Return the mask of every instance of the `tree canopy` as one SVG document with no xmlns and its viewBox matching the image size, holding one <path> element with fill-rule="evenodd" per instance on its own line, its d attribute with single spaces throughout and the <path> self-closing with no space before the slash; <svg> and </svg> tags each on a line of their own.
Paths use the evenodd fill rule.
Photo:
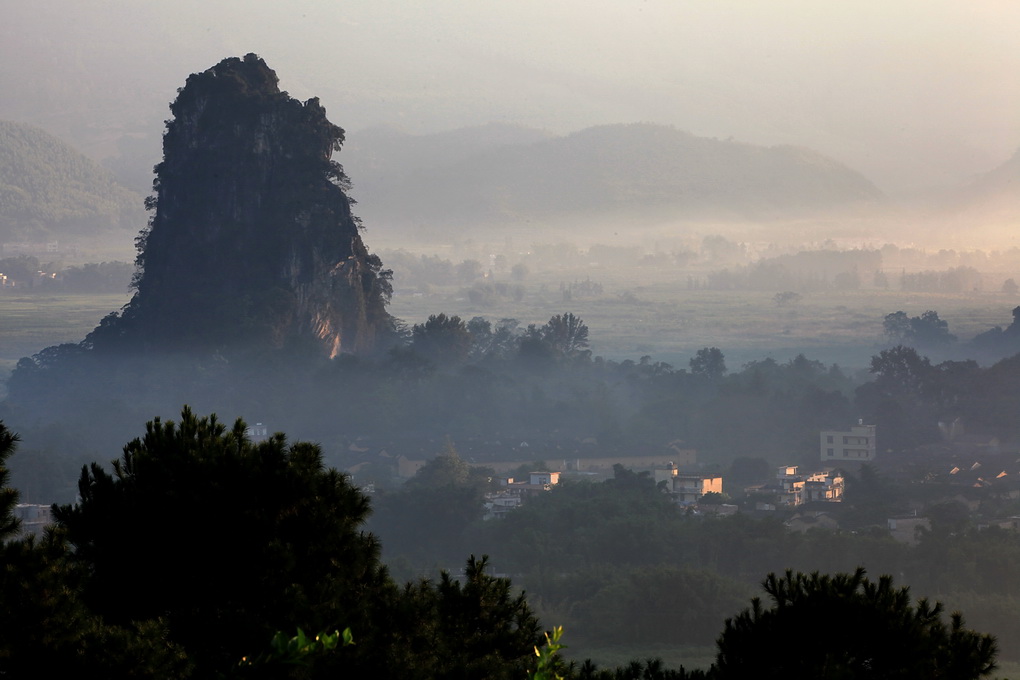
<svg viewBox="0 0 1020 680">
<path fill-rule="evenodd" d="M 923 599 L 913 604 L 908 588 L 894 588 L 891 576 L 882 576 L 876 583 L 868 579 L 862 567 L 851 574 L 822 575 L 787 572 L 781 577 L 771 573 L 762 584 L 773 604 L 766 609 L 756 597 L 749 608 L 727 622 L 718 642 L 718 657 L 710 676 L 719 680 L 755 678 L 785 678 L 796 677 L 826 679 L 947 678 L 961 680 L 985 677 L 995 669 L 996 644 L 993 638 L 964 628 L 962 616 L 954 612 L 947 626 L 941 604 Z"/>
<path fill-rule="evenodd" d="M 883 322 L 883 328 L 886 335 L 892 342 L 899 344 L 905 344 L 930 349 L 942 348 L 956 340 L 956 336 L 949 333 L 948 322 L 941 319 L 936 311 L 928 310 L 919 316 L 909 317 L 902 310 L 886 315 Z"/>
<path fill-rule="evenodd" d="M 145 434 L 126 445 L 111 474 L 95 463 L 82 470 L 79 503 L 56 508 L 55 563 L 74 576 L 71 603 L 85 621 L 97 621 L 106 638 L 115 633 L 140 649 L 146 645 L 177 661 L 185 658 L 197 677 L 231 676 L 241 659 L 264 651 L 276 631 L 328 631 L 350 628 L 360 643 L 315 660 L 313 673 L 299 677 L 335 677 L 338 672 L 394 678 L 493 678 L 524 674 L 540 628 L 522 595 L 511 595 L 509 581 L 486 575 L 486 559 L 470 559 L 463 585 L 444 575 L 438 583 L 424 580 L 400 589 L 379 561 L 377 540 L 361 528 L 369 509 L 368 499 L 341 473 L 324 467 L 318 445 L 288 442 L 281 433 L 257 443 L 247 438 L 242 420 L 229 429 L 214 416 L 198 417 L 185 407 L 179 422 L 155 420 L 147 424 Z M 453 659 L 469 659 L 482 664 L 468 674 Z M 479 641 L 471 649 L 452 653 L 472 635 Z"/>
<path fill-rule="evenodd" d="M 719 380 L 726 372 L 725 357 L 721 350 L 715 347 L 706 347 L 698 350 L 696 354 L 689 362 L 692 374 L 703 376 L 712 380 Z"/>
<path fill-rule="evenodd" d="M 281 434 L 256 444 L 246 437 L 244 423 L 238 420 L 230 430 L 214 416 L 200 418 L 185 408 L 178 423 L 157 419 L 147 425 L 145 435 L 129 443 L 110 474 L 96 463 L 83 470 L 79 484 L 80 502 L 56 508 L 55 518 L 71 543 L 73 560 L 87 566 L 91 575 L 84 592 L 87 603 L 109 620 L 122 623 L 166 616 L 173 638 L 182 642 L 197 662 L 225 666 L 269 640 L 275 628 L 302 626 L 317 630 L 334 624 L 366 627 L 366 604 L 387 581 L 377 560 L 378 546 L 374 538 L 359 529 L 368 512 L 368 501 L 338 471 L 324 470 L 318 446 L 302 443 L 288 445 Z"/>
</svg>

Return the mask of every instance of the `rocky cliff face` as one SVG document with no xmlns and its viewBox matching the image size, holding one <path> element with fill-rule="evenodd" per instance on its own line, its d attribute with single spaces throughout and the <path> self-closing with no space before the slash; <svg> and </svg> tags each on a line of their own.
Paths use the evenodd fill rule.
<svg viewBox="0 0 1020 680">
<path fill-rule="evenodd" d="M 279 89 L 276 73 L 254 54 L 226 59 L 207 71 L 190 76 L 172 107 L 164 138 L 164 160 L 156 167 L 155 196 L 149 202 L 154 212 L 148 229 L 139 236 L 135 296 L 118 319 L 109 319 L 90 337 L 93 345 L 139 343 L 148 348 L 183 350 L 241 345 L 312 349 L 327 355 L 368 350 L 393 323 L 385 310 L 391 288 L 380 260 L 366 250 L 344 189 L 350 188 L 342 169 L 331 157 L 344 141 L 344 130 L 330 122 L 317 98 L 301 103 Z"/>
</svg>

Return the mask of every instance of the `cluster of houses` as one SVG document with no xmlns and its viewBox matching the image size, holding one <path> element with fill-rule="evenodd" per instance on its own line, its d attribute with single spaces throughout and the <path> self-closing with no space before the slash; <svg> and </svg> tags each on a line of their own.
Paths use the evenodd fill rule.
<svg viewBox="0 0 1020 680">
<path fill-rule="evenodd" d="M 529 494 L 548 492 L 560 482 L 560 471 L 539 471 L 530 473 L 527 481 L 519 481 L 512 477 L 504 477 L 500 479 L 500 490 L 486 494 L 484 519 L 501 518 L 521 505 Z"/>
<path fill-rule="evenodd" d="M 749 495 L 775 499 L 775 504 L 768 502 L 759 502 L 756 507 L 761 510 L 775 510 L 775 505 L 793 507 L 814 502 L 842 502 L 845 480 L 841 472 L 832 468 L 819 471 L 800 473 L 798 466 L 783 466 L 778 469 L 775 479 L 768 483 L 749 487 L 744 491 Z"/>
<path fill-rule="evenodd" d="M 36 284 L 45 281 L 52 281 L 58 278 L 57 272 L 49 272 L 37 271 L 27 279 L 16 279 L 4 273 L 0 272 L 0 288 L 31 288 Z"/>
<path fill-rule="evenodd" d="M 490 519 L 502 518 L 522 505 L 533 495 L 549 492 L 560 483 L 564 475 L 604 477 L 610 474 L 614 464 L 620 463 L 636 470 L 646 469 L 659 490 L 667 494 L 677 505 L 690 511 L 730 515 L 738 506 L 723 503 L 723 476 L 698 470 L 696 451 L 671 445 L 666 455 L 675 460 L 664 460 L 665 455 L 628 458 L 580 458 L 562 461 L 561 470 L 531 471 L 524 480 L 507 475 L 499 478 L 499 488 L 486 495 L 484 518 Z M 827 511 L 825 504 L 843 502 L 845 479 L 838 467 L 822 465 L 818 470 L 803 471 L 796 464 L 777 468 L 774 477 L 765 483 L 741 489 L 756 511 L 769 512 L 784 508 L 797 510 L 785 523 L 791 530 L 806 531 L 813 528 L 839 529 L 838 514 Z M 961 491 L 952 499 L 976 511 L 979 502 L 966 497 L 966 490 L 977 492 L 993 485 L 1013 499 L 1020 498 L 1017 477 L 1000 470 L 1002 454 L 997 451 L 980 462 L 954 464 L 943 458 L 945 470 L 942 476 Z M 820 456 L 823 463 L 858 463 L 874 461 L 876 447 L 875 426 L 860 422 L 845 431 L 824 431 L 820 433 Z M 921 508 L 906 516 L 890 518 L 887 527 L 892 537 L 905 543 L 914 543 L 922 531 L 931 529 L 930 520 L 917 514 Z M 22 520 L 24 533 L 39 533 L 50 520 L 49 506 L 27 505 L 17 506 L 17 516 Z M 396 456 L 397 472 L 409 478 L 425 463 Z M 1010 517 L 1002 520 L 987 520 L 977 527 L 992 526 L 1020 530 L 1020 517 Z M 248 428 L 247 435 L 257 441 L 266 440 L 270 429 L 261 422 Z M 920 462 L 905 454 L 896 457 L 911 470 Z M 522 465 L 518 462 L 496 463 L 506 471 Z M 930 466 L 932 460 L 929 453 L 922 458 Z"/>
<path fill-rule="evenodd" d="M 780 467 L 774 481 L 745 489 L 748 494 L 764 496 L 782 506 L 797 506 L 814 502 L 842 502 L 845 481 L 841 472 L 831 469 L 799 474 L 797 465 Z M 722 500 L 723 488 L 723 477 L 715 474 L 682 471 L 674 462 L 652 468 L 652 479 L 662 492 L 668 494 L 677 505 L 688 508 L 700 507 L 707 494 L 717 494 L 717 502 Z M 522 505 L 530 494 L 548 492 L 560 482 L 561 473 L 556 471 L 530 472 L 528 480 L 516 480 L 512 477 L 500 478 L 500 490 L 487 494 L 485 519 L 500 518 Z M 727 510 L 736 511 L 736 506 L 724 505 L 712 511 L 717 513 L 728 514 Z M 758 510 L 775 510 L 775 505 L 769 503 L 758 503 Z"/>
<path fill-rule="evenodd" d="M 671 455 L 679 461 L 662 462 L 661 458 L 605 459 L 580 459 L 564 463 L 563 469 L 571 473 L 582 474 L 596 470 L 607 471 L 614 462 L 625 463 L 636 470 L 647 464 L 655 484 L 679 506 L 691 509 L 696 508 L 719 514 L 736 512 L 736 506 L 723 504 L 723 479 L 721 475 L 696 471 L 696 451 L 671 445 Z M 747 495 L 761 498 L 755 505 L 757 510 L 768 511 L 781 507 L 795 507 L 811 503 L 840 503 L 843 499 L 845 480 L 843 473 L 835 467 L 824 466 L 819 470 L 803 472 L 796 466 L 782 466 L 771 481 L 741 490 Z M 822 462 L 862 463 L 874 460 L 876 449 L 875 426 L 860 422 L 846 431 L 824 431 L 820 433 L 820 453 Z M 500 478 L 500 490 L 487 494 L 485 519 L 500 518 L 522 505 L 531 494 L 547 492 L 560 483 L 561 471 L 530 472 L 528 480 L 518 480 L 511 477 Z M 715 494 L 709 505 L 704 503 L 708 494 Z"/>
</svg>

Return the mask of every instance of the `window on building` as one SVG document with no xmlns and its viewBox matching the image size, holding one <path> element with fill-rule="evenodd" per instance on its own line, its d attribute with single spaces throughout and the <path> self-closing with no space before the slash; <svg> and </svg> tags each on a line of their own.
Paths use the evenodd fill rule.
<svg viewBox="0 0 1020 680">
<path fill-rule="evenodd" d="M 834 439 L 832 435 L 828 435 L 830 436 L 827 436 L 827 443 L 832 444 Z"/>
</svg>

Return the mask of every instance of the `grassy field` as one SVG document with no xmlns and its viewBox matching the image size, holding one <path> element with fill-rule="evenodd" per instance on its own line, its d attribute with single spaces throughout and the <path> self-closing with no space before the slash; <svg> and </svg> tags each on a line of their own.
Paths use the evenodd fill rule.
<svg viewBox="0 0 1020 680">
<path fill-rule="evenodd" d="M 1008 326 L 1016 300 L 997 293 L 925 294 L 873 290 L 861 291 L 804 293 L 800 302 L 780 308 L 772 301 L 776 291 L 719 291 L 689 290 L 678 282 L 652 280 L 642 285 L 633 285 L 633 279 L 617 280 L 608 272 L 592 272 L 591 278 L 604 284 L 604 293 L 598 298 L 564 300 L 558 284 L 578 279 L 574 274 L 536 276 L 525 283 L 525 296 L 518 302 L 501 298 L 487 304 L 472 304 L 461 287 L 431 290 L 427 295 L 398 289 L 390 307 L 391 313 L 410 324 L 422 322 L 431 314 L 443 312 L 468 319 L 480 315 L 492 320 L 516 317 L 522 324 L 545 323 L 552 315 L 569 311 L 581 317 L 590 328 L 592 352 L 615 360 L 638 359 L 645 354 L 682 368 L 698 348 L 715 345 L 724 351 L 730 368 L 770 356 L 783 362 L 801 352 L 811 358 L 853 369 L 865 367 L 882 342 L 882 319 L 887 314 L 901 309 L 913 317 L 933 308 L 950 324 L 950 331 L 964 341 L 995 325 Z M 0 369 L 10 369 L 20 359 L 53 344 L 81 341 L 105 315 L 127 303 L 128 295 L 0 295 Z"/>
<path fill-rule="evenodd" d="M 478 315 L 493 320 L 505 317 L 516 318 L 523 324 L 546 322 L 551 315 L 569 311 L 581 317 L 590 328 L 592 352 L 613 359 L 638 359 L 644 355 L 684 368 L 692 355 L 701 347 L 716 346 L 724 351 L 730 369 L 769 356 L 782 361 L 802 352 L 810 358 L 854 369 L 866 367 L 883 342 L 882 324 L 885 314 L 901 310 L 914 317 L 931 308 L 950 324 L 950 332 L 965 341 L 995 325 L 1009 326 L 1016 300 L 997 293 L 925 294 L 878 290 L 804 293 L 799 302 L 779 308 L 772 299 L 777 291 L 720 291 L 690 290 L 678 282 L 663 281 L 632 285 L 593 273 L 591 278 L 604 284 L 604 293 L 598 298 L 564 300 L 557 280 L 548 279 L 526 283 L 527 293 L 519 303 L 507 299 L 486 305 L 473 304 L 461 289 L 433 290 L 428 295 L 396 293 L 389 311 L 408 323 L 420 323 L 433 313 L 457 314 L 466 319 Z"/>
<path fill-rule="evenodd" d="M 1 294 L 0 299 L 0 368 L 12 368 L 19 358 L 31 355 L 48 346 L 68 342 L 80 342 L 99 322 L 103 317 L 123 306 L 130 298 L 125 294 L 69 295 Z"/>
</svg>

